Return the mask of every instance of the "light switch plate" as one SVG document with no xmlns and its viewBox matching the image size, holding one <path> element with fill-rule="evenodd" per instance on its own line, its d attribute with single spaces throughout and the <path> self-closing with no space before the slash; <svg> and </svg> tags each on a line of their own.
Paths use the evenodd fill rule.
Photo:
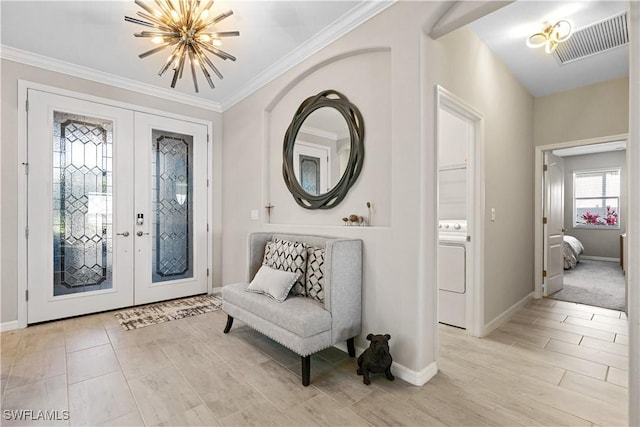
<svg viewBox="0 0 640 427">
<path fill-rule="evenodd" d="M 495 208 L 491 208 L 491 221 L 494 222 L 495 222 L 496 216 L 496 212 Z"/>
<path fill-rule="evenodd" d="M 259 219 L 259 211 L 256 209 L 252 209 L 251 212 L 251 218 L 252 220 L 256 220 Z"/>
</svg>

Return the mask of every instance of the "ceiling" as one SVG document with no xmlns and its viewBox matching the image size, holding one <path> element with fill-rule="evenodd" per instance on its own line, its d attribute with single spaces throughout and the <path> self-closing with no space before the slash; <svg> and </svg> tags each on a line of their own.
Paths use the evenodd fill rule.
<svg viewBox="0 0 640 427">
<path fill-rule="evenodd" d="M 131 0 L 38 1 L 24 0 L 0 0 L 2 58 L 13 59 L 77 76 L 107 83 L 114 82 L 123 87 L 218 111 L 223 111 L 315 52 L 392 4 L 394 0 L 315 0 L 216 0 L 212 13 L 219 14 L 231 8 L 235 14 L 216 25 L 216 31 L 240 30 L 240 37 L 226 38 L 222 48 L 238 58 L 235 62 L 212 59 L 223 75 L 223 81 L 213 77 L 216 88 L 212 90 L 198 71 L 199 93 L 195 94 L 189 74 L 177 82 L 176 90 L 170 88 L 171 72 L 159 77 L 157 73 L 168 54 L 163 52 L 141 60 L 137 55 L 150 49 L 148 40 L 132 37 L 143 27 L 123 21 L 125 15 L 135 17 L 140 8 Z M 526 47 L 525 40 L 531 34 L 538 31 L 545 20 L 570 19 L 576 29 L 611 16 L 628 8 L 628 1 L 586 1 L 576 2 L 516 1 L 472 23 L 471 27 L 534 96 L 541 96 L 627 75 L 628 47 L 622 47 L 565 65 L 560 65 L 555 56 Z"/>
<path fill-rule="evenodd" d="M 225 77 L 222 81 L 212 74 L 216 89 L 210 89 L 203 75 L 198 71 L 199 93 L 195 93 L 190 75 L 185 75 L 177 84 L 175 90 L 170 89 L 171 71 L 160 77 L 156 75 L 168 55 L 165 51 L 140 60 L 137 55 L 154 47 L 148 39 L 134 38 L 132 33 L 142 31 L 144 27 L 124 21 L 124 16 L 137 17 L 136 13 L 143 10 L 132 1 L 57 1 L 1 0 L 0 4 L 1 12 L 1 38 L 3 58 L 26 57 L 25 51 L 48 57 L 36 59 L 51 68 L 51 57 L 54 66 L 77 76 L 89 78 L 97 69 L 102 82 L 126 79 L 125 86 L 153 93 L 173 93 L 182 101 L 217 110 L 224 110 L 316 51 L 389 6 L 393 1 L 340 0 L 332 1 L 241 1 L 217 0 L 211 12 L 217 15 L 230 9 L 235 13 L 215 26 L 216 31 L 240 31 L 240 37 L 225 38 L 221 48 L 238 58 L 236 62 L 211 59 Z M 153 0 L 142 0 L 152 5 Z"/>
<path fill-rule="evenodd" d="M 532 34 L 540 31 L 544 21 L 555 22 L 561 19 L 567 19 L 572 23 L 574 31 L 623 12 L 629 8 L 629 1 L 589 1 L 567 2 L 543 1 L 516 1 L 470 24 L 471 28 L 479 37 L 505 64 L 534 97 L 538 97 L 604 81 L 620 78 L 628 75 L 628 44 L 573 62 L 562 65 L 555 55 L 545 53 L 543 48 L 533 49 L 526 46 L 526 39 Z"/>
</svg>

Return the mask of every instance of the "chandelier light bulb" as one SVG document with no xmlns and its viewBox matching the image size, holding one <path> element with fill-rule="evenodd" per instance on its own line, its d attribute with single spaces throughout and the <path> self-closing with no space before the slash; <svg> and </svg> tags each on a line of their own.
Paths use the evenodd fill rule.
<svg viewBox="0 0 640 427">
<path fill-rule="evenodd" d="M 196 67 L 200 68 L 211 89 L 215 88 L 209 70 L 222 80 L 223 76 L 207 55 L 211 54 L 223 60 L 236 61 L 235 57 L 216 47 L 221 45 L 221 38 L 239 36 L 239 31 L 212 31 L 212 26 L 232 15 L 234 11 L 230 10 L 210 19 L 210 10 L 213 5 L 213 0 L 155 0 L 155 4 L 161 9 L 152 8 L 141 0 L 134 1 L 144 12 L 138 10 L 137 15 L 143 19 L 125 16 L 125 21 L 137 24 L 147 28 L 143 31 L 134 34 L 135 37 L 148 38 L 158 46 L 138 56 L 142 59 L 171 47 L 171 52 L 163 66 L 158 73 L 161 77 L 171 67 L 174 72 L 170 87 L 175 88 L 177 80 L 182 78 L 185 64 L 190 68 L 195 91 L 199 92 L 196 74 Z"/>
</svg>

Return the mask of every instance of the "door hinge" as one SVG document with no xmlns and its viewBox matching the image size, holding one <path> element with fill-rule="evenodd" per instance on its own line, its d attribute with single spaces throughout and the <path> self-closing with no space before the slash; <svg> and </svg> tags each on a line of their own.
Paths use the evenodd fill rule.
<svg viewBox="0 0 640 427">
<path fill-rule="evenodd" d="M 209 277 L 210 272 L 208 267 L 207 269 L 207 277 Z"/>
<path fill-rule="evenodd" d="M 27 227 L 25 227 L 25 238 L 28 239 L 29 237 L 29 228 Z"/>
<path fill-rule="evenodd" d="M 29 109 L 29 101 L 28 98 L 25 102 L 25 111 L 27 111 L 28 113 Z"/>
<path fill-rule="evenodd" d="M 545 270 L 543 270 L 542 275 L 543 278 L 546 278 L 547 276 L 547 271 Z"/>
<path fill-rule="evenodd" d="M 542 222 L 543 224 L 547 224 L 547 217 L 543 217 Z"/>
<path fill-rule="evenodd" d="M 25 171 L 25 175 L 29 175 L 29 163 L 27 162 L 22 162 L 23 167 L 24 165 Z"/>
<path fill-rule="evenodd" d="M 209 224 L 207 224 L 206 229 L 207 232 L 209 232 Z"/>
<path fill-rule="evenodd" d="M 210 139 L 209 134 L 207 134 L 207 143 L 209 143 Z"/>
<path fill-rule="evenodd" d="M 543 171 L 546 172 L 548 171 L 548 165 L 546 164 L 544 165 L 543 166 Z"/>
<path fill-rule="evenodd" d="M 27 302 L 29 299 L 29 293 L 28 289 L 26 290 L 25 291 L 25 298 Z"/>
<path fill-rule="evenodd" d="M 209 178 L 208 180 L 207 178 L 206 183 L 207 189 L 209 186 Z"/>
</svg>

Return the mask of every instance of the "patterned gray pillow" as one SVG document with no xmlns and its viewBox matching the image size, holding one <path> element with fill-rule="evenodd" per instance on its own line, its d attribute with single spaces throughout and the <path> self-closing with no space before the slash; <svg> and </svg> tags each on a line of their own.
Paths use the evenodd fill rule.
<svg viewBox="0 0 640 427">
<path fill-rule="evenodd" d="M 262 265 L 266 265 L 268 266 L 271 259 L 272 259 L 274 255 L 275 243 L 272 241 L 266 242 L 264 256 L 263 258 Z"/>
<path fill-rule="evenodd" d="M 325 251 L 323 248 L 309 247 L 307 249 L 307 266 L 305 283 L 306 293 L 307 296 L 322 302 L 324 301 L 324 277 L 323 273 L 324 269 L 324 263 Z"/>
<path fill-rule="evenodd" d="M 263 264 L 275 269 L 284 271 L 288 271 L 301 274 L 292 288 L 290 294 L 306 296 L 305 288 L 305 284 L 307 257 L 307 252 L 306 247 L 302 243 L 283 240 L 276 238 L 273 242 L 269 242 L 265 247 L 265 256 L 263 260 Z"/>
</svg>

